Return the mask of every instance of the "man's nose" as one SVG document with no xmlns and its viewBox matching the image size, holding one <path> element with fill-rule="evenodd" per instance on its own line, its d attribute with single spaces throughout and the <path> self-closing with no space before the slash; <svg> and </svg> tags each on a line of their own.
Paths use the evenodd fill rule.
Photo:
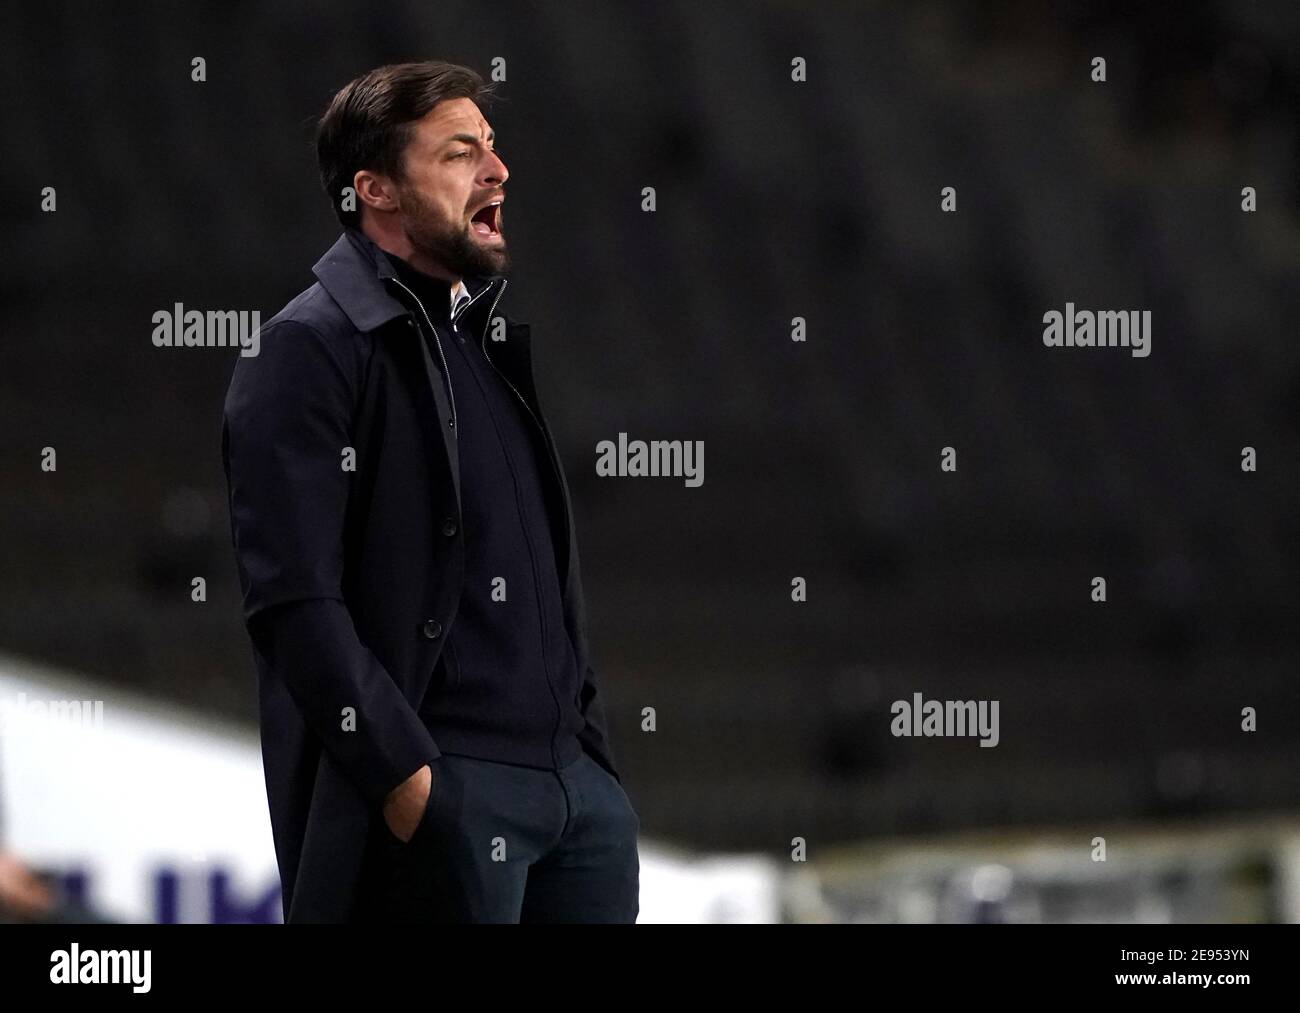
<svg viewBox="0 0 1300 1013">
<path fill-rule="evenodd" d="M 495 151 L 489 149 L 487 159 L 484 166 L 483 183 L 488 186 L 498 186 L 505 183 L 509 177 L 509 171 L 500 157 Z"/>
</svg>

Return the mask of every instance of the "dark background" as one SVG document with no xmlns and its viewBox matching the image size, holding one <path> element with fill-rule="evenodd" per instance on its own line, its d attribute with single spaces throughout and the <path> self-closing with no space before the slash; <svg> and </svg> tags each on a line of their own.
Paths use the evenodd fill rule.
<svg viewBox="0 0 1300 1013">
<path fill-rule="evenodd" d="M 396 3 L 30 4 L 7 11 L 0 46 L 3 188 L 0 647 L 228 716 L 256 720 L 254 672 L 241 614 L 220 460 L 220 410 L 236 352 L 153 347 L 151 316 L 159 308 L 260 309 L 264 321 L 313 280 L 309 269 L 339 231 L 315 175 L 313 124 L 335 89 L 378 63 L 439 57 L 488 71 L 505 56 L 504 100 L 487 110 L 510 174 L 506 227 L 515 267 L 503 310 L 532 324 L 538 383 L 573 489 L 593 642 L 617 757 L 646 833 L 700 847 L 786 849 L 792 832 L 834 841 L 976 826 L 1167 819 L 1293 808 L 1300 802 L 1296 463 L 1300 440 L 1297 270 L 1300 266 L 1300 6 L 1275 3 L 539 4 Z M 889 705 L 918 691 L 928 698 L 999 699 L 1002 743 L 891 737 Z M 1070 301 L 1085 309 L 1151 309 L 1153 351 L 1044 348 L 1042 314 Z M 632 439 L 704 440 L 705 483 L 595 476 L 595 443 L 623 431 Z M 191 577 L 208 577 L 208 602 L 190 601 Z M 939 212 L 943 186 L 957 187 L 958 212 Z M 1258 708 L 1259 731 L 1241 732 L 1241 707 Z M 792 577 L 808 578 L 808 603 L 790 601 Z M 1090 601 L 1092 577 L 1107 577 L 1109 602 Z M 957 448 L 958 472 L 939 471 L 942 447 Z M 789 340 L 793 316 L 808 319 L 808 342 Z M 43 186 L 57 187 L 57 212 L 40 213 Z M 1242 213 L 1240 189 L 1257 188 L 1259 211 Z M 1245 445 L 1259 451 L 1258 473 L 1240 471 Z M 58 472 L 40 471 L 43 446 L 57 448 Z M 1108 59 L 1108 81 L 1090 81 L 1092 57 Z M 792 57 L 808 60 L 807 83 L 790 81 Z M 658 211 L 640 211 L 642 187 L 657 188 Z M 207 59 L 207 82 L 190 81 L 192 57 Z M 657 708 L 658 731 L 640 730 L 644 706 Z"/>
</svg>

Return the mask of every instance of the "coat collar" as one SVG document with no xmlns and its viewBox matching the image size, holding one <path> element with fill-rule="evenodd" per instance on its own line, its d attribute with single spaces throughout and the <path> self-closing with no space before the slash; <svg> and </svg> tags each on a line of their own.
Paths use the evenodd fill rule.
<svg viewBox="0 0 1300 1013">
<path fill-rule="evenodd" d="M 384 251 L 358 229 L 346 228 L 344 232 L 313 268 L 313 274 L 360 332 L 374 331 L 395 318 L 408 315 L 411 310 L 392 293 L 388 281 L 396 276 L 393 266 Z M 469 276 L 463 279 L 472 301 L 461 305 L 460 313 L 475 315 L 491 304 L 503 285 L 504 277 L 494 276 Z"/>
</svg>

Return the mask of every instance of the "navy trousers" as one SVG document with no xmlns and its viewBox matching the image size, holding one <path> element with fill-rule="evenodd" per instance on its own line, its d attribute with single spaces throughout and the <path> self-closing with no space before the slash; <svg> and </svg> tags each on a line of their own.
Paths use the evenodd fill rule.
<svg viewBox="0 0 1300 1013">
<path fill-rule="evenodd" d="M 638 817 L 620 783 L 584 751 L 580 758 L 557 772 L 446 753 L 431 764 L 432 786 L 422 819 L 408 843 L 396 838 L 381 815 L 375 821 L 360 884 L 356 920 L 371 923 L 634 923 L 639 912 Z"/>
</svg>

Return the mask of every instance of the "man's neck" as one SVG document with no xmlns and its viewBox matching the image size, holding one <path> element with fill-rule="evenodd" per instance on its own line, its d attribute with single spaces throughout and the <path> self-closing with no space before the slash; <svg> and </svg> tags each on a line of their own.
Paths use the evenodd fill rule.
<svg viewBox="0 0 1300 1013">
<path fill-rule="evenodd" d="M 358 229 L 387 254 L 399 259 L 416 271 L 445 285 L 453 290 L 462 279 L 416 249 L 410 242 L 403 231 L 399 230 L 395 233 L 389 230 L 376 227 L 372 222 L 366 221 Z"/>
<path fill-rule="evenodd" d="M 415 291 L 422 297 L 429 297 L 435 300 L 440 312 L 449 305 L 451 290 L 455 287 L 444 279 L 432 276 L 395 254 L 389 253 L 389 259 L 400 280 Z"/>
</svg>

